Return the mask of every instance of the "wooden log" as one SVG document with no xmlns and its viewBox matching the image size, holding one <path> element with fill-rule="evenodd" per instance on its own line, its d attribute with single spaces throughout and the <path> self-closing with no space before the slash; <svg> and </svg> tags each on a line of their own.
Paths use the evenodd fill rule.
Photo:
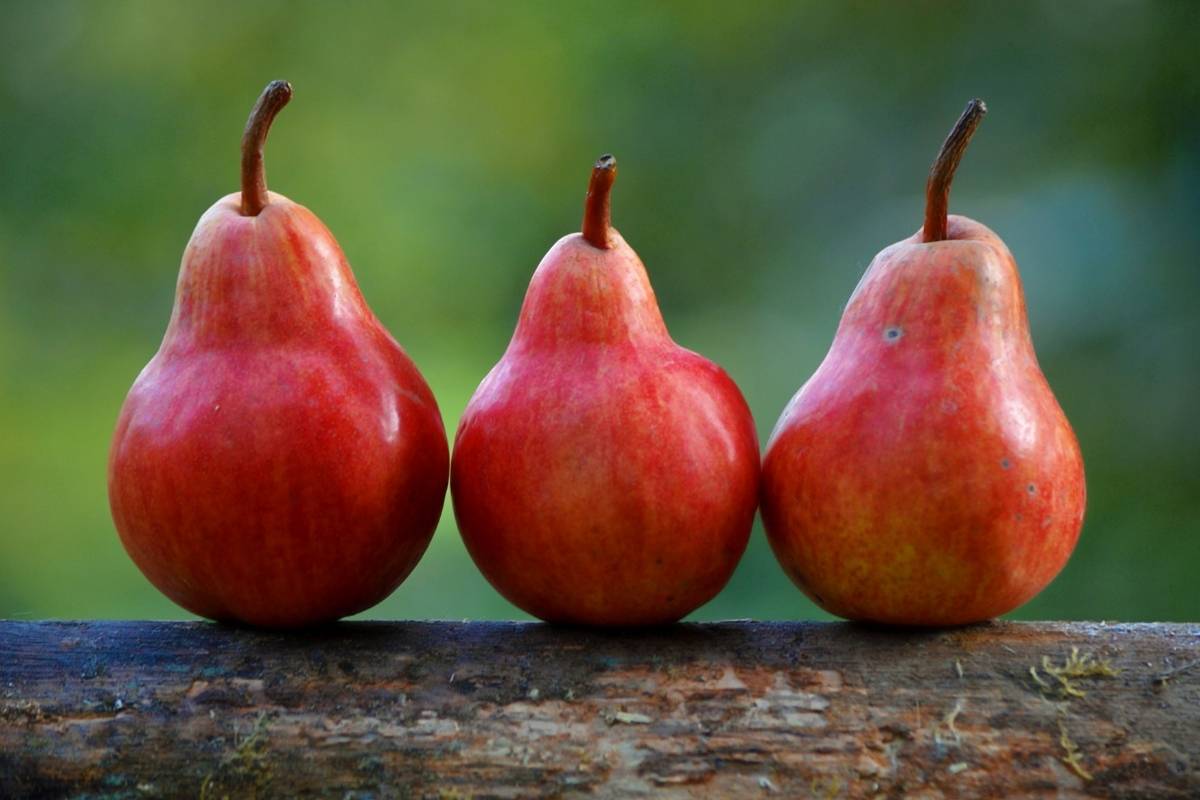
<svg viewBox="0 0 1200 800">
<path fill-rule="evenodd" d="M 1200 625 L 1057 623 L 996 623 L 938 632 L 886 630 L 849 624 L 739 622 L 683 625 L 643 632 L 609 633 L 517 623 L 348 623 L 306 633 L 257 632 L 200 623 L 100 622 L 0 622 L 0 797 L 511 797 L 590 796 L 845 797 L 1200 797 Z"/>
</svg>

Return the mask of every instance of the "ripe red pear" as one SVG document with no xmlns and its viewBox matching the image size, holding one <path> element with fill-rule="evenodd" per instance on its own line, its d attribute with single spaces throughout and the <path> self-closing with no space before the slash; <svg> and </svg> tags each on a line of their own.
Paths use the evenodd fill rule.
<svg viewBox="0 0 1200 800">
<path fill-rule="evenodd" d="M 641 260 L 609 223 L 610 189 L 616 174 L 616 160 L 606 155 L 593 168 L 581 234 L 566 235 L 551 248 L 534 273 L 509 348 L 475 392 L 459 424 L 452 463 L 451 491 L 457 522 L 468 550 L 487 579 L 512 603 L 546 621 L 610 626 L 646 625 L 676 621 L 714 597 L 729 579 L 746 546 L 757 505 L 758 444 L 751 413 L 737 387 L 721 368 L 671 341 Z"/>
<path fill-rule="evenodd" d="M 307 209 L 266 189 L 261 150 L 272 119 L 291 97 L 291 85 L 278 80 L 267 87 L 251 115 L 242 144 L 242 191 L 220 199 L 199 221 L 182 259 L 173 313 L 160 349 L 136 379 L 121 410 L 110 454 L 108 477 L 112 516 L 126 550 L 151 582 L 180 606 L 205 617 L 265 626 L 293 627 L 333 620 L 368 608 L 387 596 L 410 572 L 424 552 L 440 516 L 448 477 L 448 447 L 436 401 L 415 366 L 367 306 L 341 249 L 325 226 Z"/>
<path fill-rule="evenodd" d="M 761 505 L 768 538 L 785 572 L 819 605 L 838 616 L 886 623 L 935 626 L 978 622 L 1010 611 L 1032 598 L 1060 572 L 1075 546 L 1083 520 L 1085 497 L 1083 465 L 1077 441 L 1037 362 L 1028 327 L 1023 291 L 1015 262 L 1003 242 L 983 224 L 947 213 L 950 182 L 968 141 L 987 108 L 978 100 L 971 102 L 943 146 L 928 181 L 926 219 L 921 232 L 877 254 L 850 299 L 827 357 L 785 409 L 766 448 Z"/>
</svg>

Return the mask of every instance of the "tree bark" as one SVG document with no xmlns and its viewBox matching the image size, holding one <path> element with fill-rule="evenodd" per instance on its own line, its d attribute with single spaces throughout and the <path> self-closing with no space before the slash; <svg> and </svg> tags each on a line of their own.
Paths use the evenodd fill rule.
<svg viewBox="0 0 1200 800">
<path fill-rule="evenodd" d="M 937 632 L 889 630 L 850 624 L 740 622 L 680 625 L 643 632 L 612 633 L 520 623 L 347 623 L 304 633 L 259 632 L 203 623 L 103 622 L 0 622 L 0 797 L 515 797 L 590 796 L 717 797 L 1200 797 L 1200 625 L 1060 623 L 994 623 Z"/>
</svg>

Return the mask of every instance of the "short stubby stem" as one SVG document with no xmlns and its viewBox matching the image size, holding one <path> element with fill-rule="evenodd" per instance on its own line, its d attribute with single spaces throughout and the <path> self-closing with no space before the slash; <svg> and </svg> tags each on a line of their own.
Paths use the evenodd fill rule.
<svg viewBox="0 0 1200 800">
<path fill-rule="evenodd" d="M 948 203 L 951 185 L 956 170 L 974 133 L 988 108 L 981 99 L 972 99 L 968 104 L 944 142 L 932 167 L 927 181 L 925 219 L 923 229 L 923 242 L 941 241 L 947 239 L 948 215 Z"/>
<path fill-rule="evenodd" d="M 269 83 L 260 96 L 249 117 L 242 140 L 241 185 L 241 213 L 245 216 L 257 216 L 268 203 L 268 196 L 263 159 L 263 149 L 268 131 L 276 115 L 291 100 L 292 88 L 288 81 L 277 80 Z"/>
<path fill-rule="evenodd" d="M 610 246 L 611 214 L 611 190 L 617 174 L 617 162 L 612 154 L 604 154 L 594 165 L 585 202 L 585 209 L 582 226 L 582 235 L 592 245 L 601 249 L 606 249 Z"/>
</svg>

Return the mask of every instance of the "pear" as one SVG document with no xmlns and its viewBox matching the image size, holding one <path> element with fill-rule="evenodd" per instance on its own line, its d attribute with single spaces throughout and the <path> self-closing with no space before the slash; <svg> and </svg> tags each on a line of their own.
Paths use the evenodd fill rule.
<svg viewBox="0 0 1200 800">
<path fill-rule="evenodd" d="M 1085 501 L 1083 465 L 1078 443 L 1038 364 L 1030 336 L 1022 286 L 1014 259 L 1000 238 L 981 223 L 947 213 L 950 184 L 966 146 L 987 108 L 977 99 L 969 104 L 942 147 L 928 179 L 925 224 L 917 234 L 877 254 L 849 300 L 827 357 L 786 407 L 769 441 L 765 454 L 761 503 L 768 538 L 783 569 L 808 596 L 829 612 L 847 618 L 905 625 L 944 626 L 984 620 L 1013 610 L 1041 591 L 1066 564 L 1081 530 Z"/>
<path fill-rule="evenodd" d="M 160 348 L 133 384 L 119 415 L 107 469 L 112 520 L 131 558 L 155 586 L 185 609 L 204 617 L 270 627 L 295 627 L 336 619 L 368 608 L 387 596 L 411 571 L 426 548 L 441 513 L 448 476 L 448 449 L 442 421 L 432 393 L 415 366 L 366 305 L 343 253 L 328 229 L 308 209 L 267 190 L 261 152 L 271 121 L 293 94 L 290 84 L 278 80 L 267 86 L 249 118 L 242 144 L 242 191 L 222 198 L 202 216 L 183 255 L 173 312 Z"/>
<path fill-rule="evenodd" d="M 641 260 L 610 223 L 610 191 L 618 169 L 612 156 L 603 156 L 592 171 L 581 233 L 565 236 L 552 247 L 534 272 L 513 337 L 504 355 L 479 386 L 462 417 L 455 440 L 451 472 L 451 493 L 456 519 L 468 551 L 484 575 L 503 596 L 528 613 L 547 621 L 605 626 L 648 625 L 675 621 L 714 597 L 727 582 L 746 547 L 757 505 L 759 450 L 753 419 L 739 389 L 720 367 L 672 342 Z"/>
</svg>

